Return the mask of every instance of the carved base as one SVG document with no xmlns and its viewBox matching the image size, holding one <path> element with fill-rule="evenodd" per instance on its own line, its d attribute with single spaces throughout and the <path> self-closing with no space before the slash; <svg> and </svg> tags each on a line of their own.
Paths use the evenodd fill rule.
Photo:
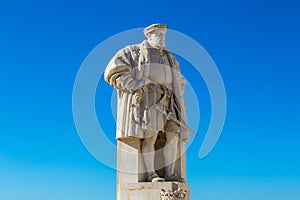
<svg viewBox="0 0 300 200">
<path fill-rule="evenodd" d="M 185 183 L 173 182 L 161 182 L 153 183 L 142 182 L 140 183 L 123 183 L 122 185 L 118 185 L 119 188 L 117 196 L 117 200 L 190 200 L 190 190 L 189 186 Z"/>
</svg>

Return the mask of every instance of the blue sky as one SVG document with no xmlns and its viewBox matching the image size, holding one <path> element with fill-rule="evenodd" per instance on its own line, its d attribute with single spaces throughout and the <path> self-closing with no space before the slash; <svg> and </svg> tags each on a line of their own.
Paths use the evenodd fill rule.
<svg viewBox="0 0 300 200">
<path fill-rule="evenodd" d="M 226 122 L 220 139 L 211 153 L 202 160 L 198 158 L 198 152 L 203 140 L 203 135 L 196 138 L 187 152 L 187 181 L 191 187 L 192 199 L 217 200 L 281 200 L 286 199 L 295 200 L 300 198 L 300 106 L 299 79 L 300 27 L 300 5 L 296 0 L 274 1 L 222 1 L 218 0 L 206 1 L 112 1 L 108 2 L 90 1 L 17 1 L 1 0 L 0 5 L 0 92 L 0 199 L 7 200 L 77 200 L 115 199 L 115 171 L 96 160 L 86 149 L 79 138 L 73 121 L 72 108 L 72 93 L 74 81 L 81 64 L 86 57 L 99 43 L 116 34 L 126 30 L 142 27 L 158 22 L 166 23 L 171 29 L 179 31 L 191 37 L 202 45 L 214 60 L 222 76 L 225 85 L 227 98 L 227 113 Z M 199 81 L 199 95 L 202 99 L 200 131 L 204 133 L 209 123 L 210 106 L 207 91 L 201 80 L 185 60 L 179 57 L 185 76 L 194 84 Z M 111 88 L 101 78 L 97 92 L 96 105 L 98 117 L 102 120 L 101 107 L 101 92 L 112 92 Z M 114 135 L 114 124 L 105 128 L 112 134 L 107 136 L 113 141 Z"/>
</svg>

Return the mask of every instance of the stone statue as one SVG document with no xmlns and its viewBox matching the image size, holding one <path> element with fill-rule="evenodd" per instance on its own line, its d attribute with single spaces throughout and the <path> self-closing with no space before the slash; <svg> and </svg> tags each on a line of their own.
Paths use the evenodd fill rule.
<svg viewBox="0 0 300 200">
<path fill-rule="evenodd" d="M 185 104 L 183 97 L 184 87 L 186 82 L 180 72 L 180 68 L 176 59 L 165 47 L 165 37 L 167 30 L 167 26 L 163 24 L 153 24 L 144 29 L 144 33 L 147 39 L 140 44 L 127 46 L 119 51 L 110 61 L 105 71 L 105 80 L 113 87 L 117 89 L 118 97 L 117 131 L 116 138 L 119 139 L 131 137 L 141 139 L 143 158 L 147 173 L 147 181 L 151 182 L 174 181 L 184 182 L 183 178 L 176 174 L 174 169 L 179 144 L 189 141 L 188 130 L 186 121 Z M 159 132 L 165 134 L 166 142 L 164 146 L 163 153 L 165 165 L 165 173 L 164 177 L 160 177 L 155 171 L 154 165 L 155 153 L 154 146 Z"/>
</svg>

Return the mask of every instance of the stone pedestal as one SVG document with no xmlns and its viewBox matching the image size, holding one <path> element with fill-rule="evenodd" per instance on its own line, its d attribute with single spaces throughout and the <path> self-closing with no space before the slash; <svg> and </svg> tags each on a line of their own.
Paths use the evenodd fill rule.
<svg viewBox="0 0 300 200">
<path fill-rule="evenodd" d="M 117 200 L 190 200 L 190 189 L 188 185 L 184 183 L 174 182 L 160 182 L 154 183 L 146 182 L 142 182 L 140 183 L 126 183 L 119 185 L 120 189 L 118 194 L 117 195 Z"/>
<path fill-rule="evenodd" d="M 117 161 L 117 200 L 189 200 L 189 187 L 186 183 L 172 182 L 155 182 L 157 183 L 146 182 L 147 175 L 142 155 L 141 154 L 141 140 L 136 138 L 125 138 L 127 139 L 118 140 Z M 157 173 L 162 177 L 164 177 L 164 167 L 163 148 L 165 140 L 163 136 L 159 135 L 155 146 L 156 150 L 155 161 L 155 168 Z M 185 144 L 181 142 L 178 146 L 178 158 L 176 161 L 175 170 L 178 176 L 186 179 L 185 150 Z"/>
</svg>

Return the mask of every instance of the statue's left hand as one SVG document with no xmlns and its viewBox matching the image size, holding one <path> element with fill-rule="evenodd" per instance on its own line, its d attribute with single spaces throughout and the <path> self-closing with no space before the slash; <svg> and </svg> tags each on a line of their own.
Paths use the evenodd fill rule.
<svg viewBox="0 0 300 200">
<path fill-rule="evenodd" d="M 172 112 L 169 112 L 167 116 L 167 120 L 171 120 L 174 119 L 174 116 Z"/>
</svg>

